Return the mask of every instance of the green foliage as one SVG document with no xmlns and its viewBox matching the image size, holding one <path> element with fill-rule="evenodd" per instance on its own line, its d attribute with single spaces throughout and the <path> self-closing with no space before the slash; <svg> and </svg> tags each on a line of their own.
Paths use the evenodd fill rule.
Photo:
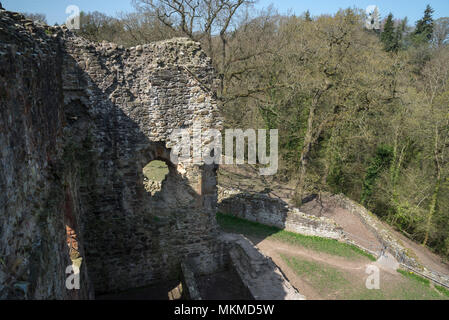
<svg viewBox="0 0 449 320">
<path fill-rule="evenodd" d="M 449 290 L 447 288 L 437 285 L 435 285 L 435 288 L 442 294 L 447 297 L 449 297 Z"/>
<path fill-rule="evenodd" d="M 434 21 L 432 16 L 434 12 L 434 11 L 429 4 L 426 8 L 425 10 L 423 18 L 419 20 L 416 24 L 416 28 L 414 34 L 414 39 L 416 43 L 429 42 L 432 38 L 434 26 Z"/>
<path fill-rule="evenodd" d="M 394 14 L 390 13 L 387 18 L 386 22 L 384 26 L 384 30 L 381 34 L 381 41 L 383 42 L 385 51 L 390 52 L 397 52 L 399 48 L 399 41 L 398 34 L 399 34 L 396 30 L 394 24 L 393 15 Z"/>
<path fill-rule="evenodd" d="M 332 160 L 332 163 L 329 170 L 329 174 L 327 178 L 327 183 L 331 189 L 333 193 L 337 194 L 345 191 L 344 188 L 345 184 L 344 167 L 343 169 L 342 159 L 337 155 L 335 155 Z"/>
<path fill-rule="evenodd" d="M 375 184 L 381 172 L 387 168 L 392 160 L 393 150 L 390 146 L 381 146 L 377 149 L 375 157 L 371 161 L 370 165 L 367 169 L 363 185 L 363 190 L 361 200 L 361 204 L 367 205 L 372 195 Z"/>
<path fill-rule="evenodd" d="M 429 280 L 418 275 L 412 272 L 403 270 L 402 269 L 398 269 L 397 271 L 404 276 L 413 280 L 421 283 L 427 286 L 430 286 L 430 280 Z"/>
<path fill-rule="evenodd" d="M 313 18 L 312 20 L 310 12 L 308 9 L 305 13 L 305 21 L 309 22 L 313 21 Z"/>
</svg>

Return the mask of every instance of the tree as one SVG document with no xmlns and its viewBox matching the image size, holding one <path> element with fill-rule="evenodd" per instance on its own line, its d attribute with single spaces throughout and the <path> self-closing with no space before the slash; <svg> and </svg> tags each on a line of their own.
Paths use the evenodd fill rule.
<svg viewBox="0 0 449 320">
<path fill-rule="evenodd" d="M 92 41 L 99 42 L 103 40 L 114 42 L 116 35 L 123 31 L 123 27 L 121 23 L 118 19 L 110 17 L 104 14 L 97 11 L 89 12 L 90 13 L 82 12 L 80 14 L 80 30 L 77 30 L 78 34 Z"/>
<path fill-rule="evenodd" d="M 352 131 L 346 130 L 365 118 L 365 112 L 383 104 L 385 98 L 377 98 L 389 91 L 384 88 L 389 82 L 381 78 L 388 68 L 388 57 L 382 52 L 375 35 L 367 34 L 361 27 L 364 17 L 351 10 L 342 10 L 334 16 L 321 16 L 308 23 L 302 18 L 291 17 L 282 23 L 279 31 L 280 39 L 276 43 L 282 44 L 272 58 L 273 64 L 265 66 L 269 75 L 262 77 L 268 80 L 268 88 L 265 96 L 266 102 L 259 103 L 268 127 L 272 123 L 279 127 L 281 139 L 280 144 L 281 155 L 289 166 L 290 176 L 294 176 L 295 190 L 295 202 L 300 205 L 305 194 L 314 186 L 321 188 L 326 179 L 322 179 L 332 168 L 332 157 L 339 158 L 339 150 L 325 151 L 326 146 L 330 146 L 329 141 L 344 141 L 342 135 L 359 135 L 356 128 Z M 320 152 L 326 153 L 322 158 L 316 155 Z M 327 169 L 319 168 L 320 164 Z"/>
<path fill-rule="evenodd" d="M 423 72 L 424 78 L 425 90 L 430 108 L 429 115 L 425 118 L 426 122 L 422 123 L 428 128 L 428 135 L 429 139 L 428 144 L 429 159 L 432 159 L 434 172 L 433 177 L 429 177 L 434 182 L 433 191 L 430 198 L 429 211 L 426 219 L 424 240 L 422 245 L 427 245 L 430 235 L 433 219 L 438 209 L 439 200 L 441 196 L 441 189 L 444 182 L 449 176 L 449 115 L 448 111 L 449 97 L 449 50 L 442 50 L 428 63 Z"/>
<path fill-rule="evenodd" d="M 409 33 L 408 18 L 406 17 L 400 21 L 397 26 L 396 31 L 398 47 L 399 50 L 408 48 L 409 47 L 407 34 Z"/>
<path fill-rule="evenodd" d="M 33 22 L 37 22 L 36 21 L 40 23 L 47 24 L 46 15 L 42 13 L 24 13 L 24 16 L 28 19 L 32 20 Z"/>
<path fill-rule="evenodd" d="M 416 28 L 414 33 L 415 39 L 415 41 L 420 42 L 429 42 L 432 38 L 434 26 L 434 21 L 432 16 L 434 12 L 434 11 L 429 4 L 426 8 L 425 10 L 423 18 L 417 21 Z"/>
<path fill-rule="evenodd" d="M 437 19 L 434 23 L 434 28 L 432 41 L 433 45 L 437 48 L 441 48 L 443 46 L 447 45 L 449 42 L 449 18 L 447 17 L 442 17 L 444 18 Z"/>
<path fill-rule="evenodd" d="M 387 18 L 386 23 L 385 23 L 383 32 L 381 34 L 381 40 L 384 45 L 384 47 L 385 51 L 390 52 L 397 52 L 399 47 L 398 38 L 398 33 L 395 27 L 392 13 L 390 13 Z"/>
<path fill-rule="evenodd" d="M 308 10 L 305 12 L 304 19 L 309 22 L 312 21 L 311 15 L 309 10 Z"/>
<path fill-rule="evenodd" d="M 230 29 L 236 15 L 237 11 L 243 7 L 252 5 L 256 2 L 252 0 L 133 0 L 136 8 L 141 11 L 147 12 L 153 15 L 163 24 L 173 30 L 179 32 L 195 41 L 200 41 L 205 38 L 208 45 L 207 49 L 210 53 L 212 46 L 212 39 L 213 35 L 219 35 L 222 43 L 222 48 L 221 55 L 224 62 L 226 55 L 227 33 Z"/>
</svg>

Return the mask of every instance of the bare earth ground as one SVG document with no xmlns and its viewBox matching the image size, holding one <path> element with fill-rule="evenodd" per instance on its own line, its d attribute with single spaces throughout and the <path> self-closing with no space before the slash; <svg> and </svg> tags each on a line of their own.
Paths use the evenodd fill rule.
<svg viewBox="0 0 449 320">
<path fill-rule="evenodd" d="M 346 231 L 355 242 L 371 250 L 378 252 L 381 247 L 381 243 L 377 239 L 375 235 L 363 224 L 359 217 L 353 215 L 347 210 L 335 206 L 330 203 L 323 201 L 321 205 L 316 199 L 300 207 L 302 212 L 319 216 L 325 216 L 331 218 Z M 395 238 L 399 239 L 402 245 L 413 252 L 421 263 L 429 269 L 435 271 L 448 275 L 449 273 L 449 265 L 445 262 L 437 255 L 433 253 L 428 249 L 406 237 L 402 234 L 394 229 L 386 223 L 379 220 L 379 224 L 390 232 Z"/>
<path fill-rule="evenodd" d="M 366 266 L 370 261 L 363 259 L 352 261 L 345 258 L 332 256 L 324 253 L 320 253 L 297 246 L 291 245 L 276 241 L 265 239 L 258 243 L 258 248 L 266 255 L 272 258 L 273 260 L 284 273 L 291 283 L 295 287 L 310 300 L 333 299 L 343 298 L 336 292 L 329 291 L 325 292 L 312 283 L 305 277 L 298 276 L 292 268 L 290 268 L 281 255 L 299 257 L 307 261 L 311 261 L 330 266 L 347 272 L 351 274 L 351 282 L 354 284 L 363 285 L 366 277 L 365 272 Z M 385 278 L 393 278 L 389 272 L 385 274 Z"/>
<path fill-rule="evenodd" d="M 364 225 L 360 218 L 350 213 L 349 211 L 324 201 L 314 200 L 303 205 L 300 210 L 305 213 L 317 216 L 322 216 L 333 219 L 348 235 L 351 240 L 372 251 L 376 252 L 380 252 L 382 248 L 382 245 L 374 233 Z"/>
<path fill-rule="evenodd" d="M 257 169 L 250 165 L 236 166 L 225 165 L 220 167 L 218 182 L 221 187 L 236 187 L 243 191 L 251 193 L 263 192 L 274 198 L 278 198 L 291 205 L 291 200 L 293 193 L 293 187 L 286 184 L 277 182 L 273 178 L 260 176 Z M 375 235 L 364 225 L 359 217 L 352 214 L 349 211 L 339 207 L 332 203 L 322 202 L 315 199 L 301 206 L 300 210 L 305 213 L 317 216 L 324 216 L 332 219 L 347 233 L 351 239 L 361 246 L 376 252 L 380 252 L 383 247 Z M 387 224 L 379 220 L 380 225 L 387 230 L 401 242 L 403 246 L 411 250 L 422 264 L 430 270 L 436 271 L 449 276 L 449 264 L 443 261 L 441 257 L 433 253 L 428 249 L 406 237 Z"/>
<path fill-rule="evenodd" d="M 376 262 L 374 263 L 363 257 L 358 258 L 353 260 L 313 251 L 297 246 L 270 239 L 252 239 L 263 253 L 272 258 L 291 283 L 295 287 L 310 300 L 325 300 L 386 299 L 446 299 L 431 286 L 427 287 L 403 276 L 388 266 Z M 380 290 L 370 290 L 366 288 L 366 281 L 369 276 L 366 272 L 367 266 L 373 264 L 380 268 Z M 299 273 L 287 260 L 303 264 Z"/>
<path fill-rule="evenodd" d="M 449 265 L 447 261 L 444 261 L 439 255 L 435 254 L 428 249 L 404 236 L 404 235 L 399 232 L 395 230 L 390 226 L 382 222 L 382 225 L 391 232 L 400 240 L 403 246 L 415 253 L 421 263 L 429 269 L 433 270 L 446 275 L 449 275 Z"/>
</svg>

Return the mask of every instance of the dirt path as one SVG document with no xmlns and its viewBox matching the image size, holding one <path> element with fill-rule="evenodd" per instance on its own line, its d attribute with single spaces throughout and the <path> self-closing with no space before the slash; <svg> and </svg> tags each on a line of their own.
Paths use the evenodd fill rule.
<svg viewBox="0 0 449 320">
<path fill-rule="evenodd" d="M 300 256 L 320 263 L 324 263 L 328 264 L 347 270 L 364 270 L 363 267 L 370 260 L 363 259 L 351 260 L 347 258 L 335 256 L 307 249 L 296 245 L 292 245 L 284 242 L 270 239 L 264 239 L 264 240 L 256 242 L 258 247 L 261 251 L 270 255 L 274 253 L 282 253 L 292 255 Z"/>
<path fill-rule="evenodd" d="M 257 242 L 257 246 L 262 253 L 270 257 L 282 271 L 294 287 L 298 288 L 303 295 L 310 300 L 319 300 L 338 299 L 345 298 L 345 294 L 341 292 L 331 290 L 327 290 L 323 293 L 307 280 L 307 277 L 301 277 L 293 270 L 288 265 L 281 255 L 292 257 L 298 257 L 304 260 L 316 262 L 322 265 L 325 265 L 342 272 L 346 275 L 351 284 L 350 287 L 359 288 L 363 288 L 367 277 L 366 270 L 367 266 L 373 264 L 372 262 L 362 257 L 355 260 L 335 256 L 310 250 L 297 246 L 270 239 L 265 239 Z M 385 290 L 400 284 L 404 281 L 397 272 L 383 267 L 382 265 L 373 263 L 381 269 L 382 284 Z"/>
<path fill-rule="evenodd" d="M 445 275 L 449 275 L 449 265 L 447 262 L 443 261 L 441 257 L 435 254 L 428 249 L 417 243 L 411 240 L 385 223 L 382 223 L 382 226 L 388 230 L 398 239 L 399 239 L 404 247 L 414 252 L 418 259 L 423 265 L 429 269 L 440 273 Z"/>
<path fill-rule="evenodd" d="M 352 272 L 362 271 L 363 267 L 359 261 L 349 261 L 345 259 L 315 252 L 298 246 L 295 246 L 276 241 L 266 239 L 258 242 L 257 246 L 261 252 L 267 256 L 269 256 L 285 275 L 286 277 L 294 287 L 299 289 L 302 294 L 306 296 L 308 300 L 322 300 L 330 298 L 328 297 L 324 297 L 310 284 L 295 273 L 287 264 L 280 254 L 286 254 L 290 256 L 298 256 L 309 260 L 313 260 L 317 262 L 335 265 Z"/>
<path fill-rule="evenodd" d="M 334 203 L 328 200 L 319 201 L 315 199 L 303 205 L 300 209 L 303 212 L 314 216 L 331 218 L 334 221 L 343 229 L 350 239 L 362 246 L 374 252 L 380 252 L 382 248 L 382 245 L 374 233 L 368 228 L 365 225 L 359 217 L 340 207 Z"/>
</svg>

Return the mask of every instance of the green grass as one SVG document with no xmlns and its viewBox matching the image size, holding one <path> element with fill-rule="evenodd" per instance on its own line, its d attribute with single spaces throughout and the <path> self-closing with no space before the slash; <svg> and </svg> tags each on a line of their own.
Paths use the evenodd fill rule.
<svg viewBox="0 0 449 320">
<path fill-rule="evenodd" d="M 449 290 L 444 287 L 437 285 L 435 285 L 435 287 L 440 293 L 449 298 Z"/>
<path fill-rule="evenodd" d="M 288 256 L 281 254 L 281 257 L 294 272 L 299 276 L 305 278 L 309 282 L 311 286 L 318 290 L 322 294 L 326 294 L 332 291 L 338 290 L 342 288 L 350 286 L 350 283 L 344 273 L 333 267 L 320 263 L 306 260 L 296 257 Z"/>
<path fill-rule="evenodd" d="M 421 283 L 427 286 L 430 286 L 430 281 L 412 272 L 403 270 L 401 269 L 396 270 L 401 274 L 408 278 Z"/>
<path fill-rule="evenodd" d="M 444 299 L 449 298 L 449 290 L 443 287 L 437 285 L 431 286 L 431 282 L 427 279 L 420 276 L 412 272 L 400 269 L 396 270 L 408 280 L 409 284 L 408 283 L 409 288 L 402 288 L 401 293 L 407 300 L 430 299 Z"/>
<path fill-rule="evenodd" d="M 324 298 L 328 299 L 347 300 L 382 300 L 386 299 L 385 291 L 379 290 L 368 290 L 365 286 L 364 279 L 360 279 L 354 276 L 350 273 L 344 270 L 326 264 L 308 260 L 302 258 L 287 256 L 281 254 L 281 257 L 294 272 L 305 281 Z"/>
<path fill-rule="evenodd" d="M 406 282 L 402 284 L 397 286 L 394 291 L 390 294 L 397 299 L 408 300 L 446 300 L 447 298 L 440 294 L 436 289 L 429 285 L 413 277 L 406 276 Z"/>
<path fill-rule="evenodd" d="M 354 274 L 344 269 L 323 263 L 300 257 L 281 254 L 281 258 L 285 261 L 289 268 L 297 274 L 302 280 L 307 282 L 322 298 L 342 300 L 439 300 L 446 299 L 448 292 L 441 294 L 431 286 L 422 281 L 412 276 L 401 277 L 392 281 L 392 279 L 386 280 L 381 272 L 380 286 L 379 290 L 368 290 L 365 285 L 366 277 Z"/>
<path fill-rule="evenodd" d="M 269 238 L 292 244 L 301 246 L 305 248 L 338 256 L 355 259 L 357 258 L 364 257 L 372 261 L 376 261 L 375 257 L 353 245 L 340 242 L 336 240 L 323 238 L 314 236 L 307 236 L 282 230 L 278 228 L 249 221 L 232 216 L 219 213 L 217 216 L 217 222 L 226 232 L 241 233 L 249 236 Z"/>
<path fill-rule="evenodd" d="M 143 170 L 144 175 L 150 180 L 153 181 L 162 182 L 165 178 L 166 176 L 169 172 L 168 166 L 162 161 L 157 160 L 150 162 Z"/>
</svg>

